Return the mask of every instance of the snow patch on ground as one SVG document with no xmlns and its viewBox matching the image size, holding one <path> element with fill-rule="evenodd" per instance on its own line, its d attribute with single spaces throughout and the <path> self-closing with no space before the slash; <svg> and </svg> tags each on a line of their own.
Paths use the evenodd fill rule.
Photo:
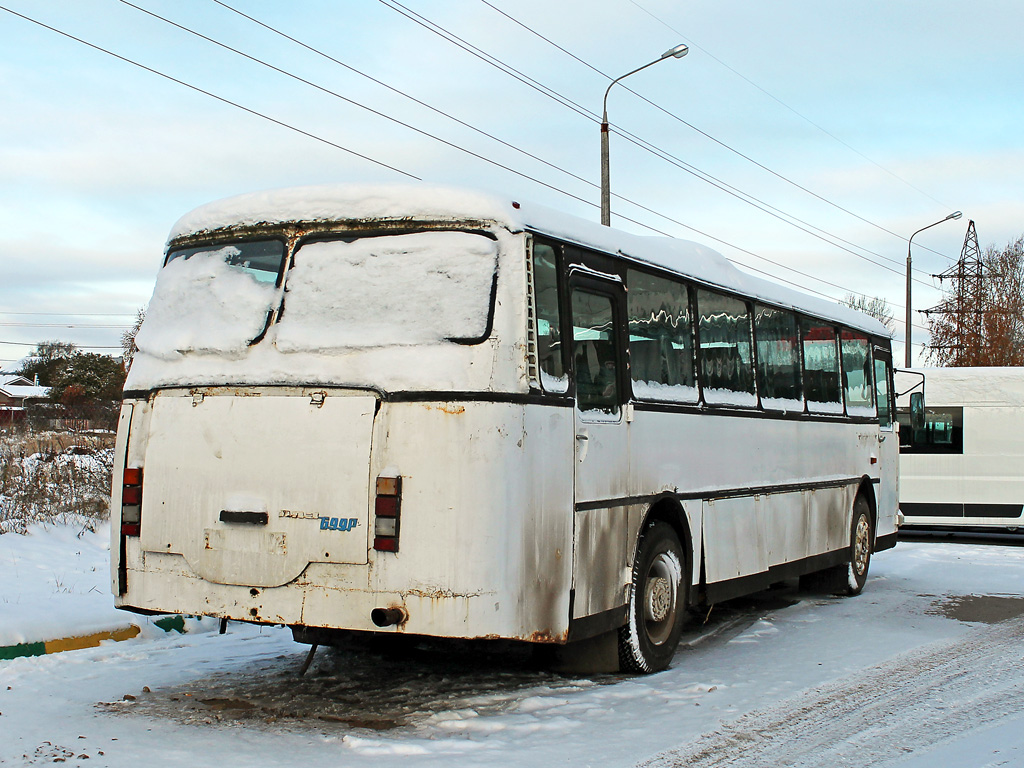
<svg viewBox="0 0 1024 768">
<path fill-rule="evenodd" d="M 0 536 L 0 646 L 43 641 L 74 635 L 85 635 L 111 627 L 129 624 L 132 616 L 114 609 L 110 590 L 109 523 L 103 523 L 96 532 L 69 526 L 36 524 L 30 527 L 27 535 L 7 534 Z"/>
<path fill-rule="evenodd" d="M 69 752 L 89 755 L 89 766 L 136 766 L 145 760 L 190 767 L 294 763 L 310 766 L 479 766 L 516 765 L 624 766 L 694 755 L 706 744 L 759 743 L 763 749 L 725 749 L 734 766 L 776 765 L 773 755 L 803 766 L 849 765 L 860 739 L 871 744 L 879 765 L 943 768 L 1015 763 L 1024 743 L 1024 715 L 1009 704 L 1024 683 L 1021 621 L 956 621 L 941 606 L 1024 595 L 1024 551 L 1022 547 L 927 542 L 903 544 L 872 559 L 872 574 L 861 597 L 845 599 L 802 593 L 790 586 L 713 608 L 708 627 L 689 632 L 669 671 L 643 677 L 611 676 L 567 677 L 534 668 L 527 654 L 472 646 L 416 643 L 405 649 L 352 647 L 320 651 L 307 677 L 296 676 L 307 648 L 293 643 L 288 629 L 231 624 L 224 636 L 207 620 L 205 633 L 148 633 L 134 640 L 50 656 L 0 661 L 0 763 L 30 766 Z M 105 577 L 105 537 L 49 527 L 25 536 L 0 535 L 0 604 L 3 620 L 41 621 L 55 588 L 48 566 L 64 563 L 62 583 L 77 585 L 70 594 L 102 611 L 112 598 L 86 586 Z M 20 614 L 8 613 L 9 605 L 35 605 Z M 803 750 L 803 722 L 813 737 Z"/>
</svg>

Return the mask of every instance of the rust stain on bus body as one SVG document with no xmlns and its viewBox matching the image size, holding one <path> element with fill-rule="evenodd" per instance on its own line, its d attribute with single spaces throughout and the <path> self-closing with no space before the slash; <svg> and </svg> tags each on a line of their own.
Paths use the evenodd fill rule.
<svg viewBox="0 0 1024 768">
<path fill-rule="evenodd" d="M 532 643 L 549 644 L 558 644 L 563 645 L 568 642 L 568 630 L 558 634 L 554 634 L 549 630 L 542 630 L 531 633 L 528 637 L 520 638 Z"/>
<path fill-rule="evenodd" d="M 424 407 L 428 410 L 437 410 L 449 415 L 460 415 L 465 413 L 465 407 L 457 404 L 443 403 L 442 404 L 436 405 L 425 404 Z"/>
<path fill-rule="evenodd" d="M 493 633 L 473 636 L 464 639 L 490 641 L 519 641 L 540 644 L 552 644 L 565 645 L 568 641 L 568 630 L 560 634 L 555 634 L 547 630 L 539 630 L 526 635 L 515 635 L 509 636 Z M 449 635 L 449 637 L 456 639 L 462 639 L 463 635 Z"/>
</svg>

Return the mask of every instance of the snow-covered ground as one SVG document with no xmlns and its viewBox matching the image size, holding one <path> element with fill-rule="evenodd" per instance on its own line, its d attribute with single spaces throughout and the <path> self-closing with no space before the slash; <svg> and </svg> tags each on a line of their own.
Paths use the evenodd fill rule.
<svg viewBox="0 0 1024 768">
<path fill-rule="evenodd" d="M 107 628 L 130 623 L 134 617 L 115 609 L 110 595 L 109 524 L 103 524 L 99 535 L 68 525 L 35 525 L 31 529 L 31 535 L 23 536 L 11 533 L 0 536 L 0 647 L 93 633 Z"/>
<path fill-rule="evenodd" d="M 296 676 L 307 648 L 293 643 L 288 629 L 232 625 L 220 636 L 215 621 L 198 622 L 187 635 L 147 629 L 139 638 L 81 651 L 0 661 L 0 765 L 36 765 L 64 758 L 69 763 L 94 766 L 360 765 L 780 766 L 897 766 L 904 768 L 1024 765 L 1024 546 L 936 541 L 906 542 L 875 557 L 865 593 L 849 600 L 800 593 L 792 585 L 714 608 L 705 627 L 693 633 L 668 671 L 647 677 L 568 677 L 537 669 L 519 649 L 424 643 L 410 648 L 347 648 L 320 652 L 305 678 Z M 61 630 L 73 635 L 82 625 L 136 618 L 109 609 L 106 531 L 76 537 L 70 528 L 34 528 L 30 536 L 0 535 L 0 630 L 5 640 Z"/>
</svg>

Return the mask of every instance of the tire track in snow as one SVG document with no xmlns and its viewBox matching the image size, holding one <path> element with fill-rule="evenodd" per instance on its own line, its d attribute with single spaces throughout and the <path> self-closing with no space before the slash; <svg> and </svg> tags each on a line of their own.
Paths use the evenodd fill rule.
<svg viewBox="0 0 1024 768">
<path fill-rule="evenodd" d="M 748 713 L 689 744 L 660 754 L 640 764 L 644 768 L 757 768 L 835 766 L 868 768 L 992 724 L 1024 710 L 1024 619 L 1015 619 L 898 656 L 878 666 L 862 669 L 854 675 L 808 690 L 773 707 Z"/>
</svg>

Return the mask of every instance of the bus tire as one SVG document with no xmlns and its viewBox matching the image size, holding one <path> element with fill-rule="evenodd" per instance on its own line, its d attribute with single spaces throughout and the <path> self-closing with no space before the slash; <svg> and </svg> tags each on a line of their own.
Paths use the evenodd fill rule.
<svg viewBox="0 0 1024 768">
<path fill-rule="evenodd" d="M 860 594 L 866 582 L 870 561 L 873 537 L 873 530 L 870 507 L 864 496 L 859 494 L 854 503 L 851 524 L 847 563 L 801 577 L 801 587 L 814 591 L 821 591 L 841 596 L 854 596 Z"/>
<path fill-rule="evenodd" d="M 859 493 L 854 503 L 851 527 L 850 560 L 846 568 L 846 583 L 836 592 L 850 596 L 860 594 L 866 582 L 869 568 L 873 543 L 873 526 L 870 506 L 866 498 Z"/>
<path fill-rule="evenodd" d="M 640 541 L 634 565 L 626 625 L 619 629 L 618 645 L 620 669 L 627 672 L 650 673 L 665 669 L 673 658 L 682 631 L 687 605 L 688 580 L 685 567 L 686 561 L 677 533 L 667 523 L 656 521 L 649 524 Z"/>
</svg>

